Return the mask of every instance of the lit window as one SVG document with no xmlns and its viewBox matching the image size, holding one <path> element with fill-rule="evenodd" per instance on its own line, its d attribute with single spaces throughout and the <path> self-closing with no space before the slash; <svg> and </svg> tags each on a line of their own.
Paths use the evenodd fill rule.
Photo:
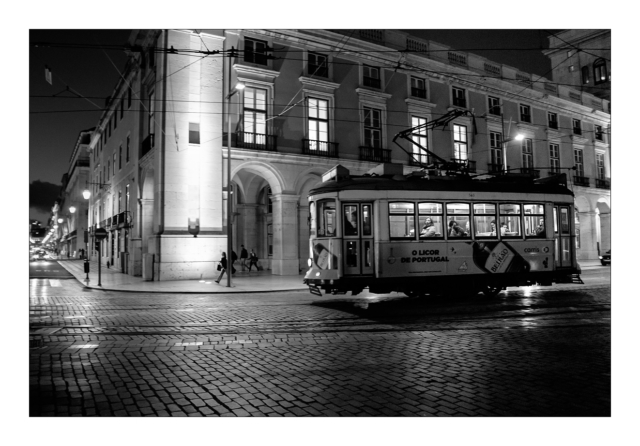
<svg viewBox="0 0 640 446">
<path fill-rule="evenodd" d="M 594 69 L 594 80 L 595 84 L 603 83 L 609 80 L 607 70 L 607 65 L 605 59 L 600 58 L 595 61 L 593 65 Z"/>
<path fill-rule="evenodd" d="M 421 239 L 426 238 L 443 238 L 443 207 L 441 203 L 418 203 L 418 210 L 419 215 L 418 220 L 418 224 L 420 229 L 419 236 Z"/>
<path fill-rule="evenodd" d="M 329 132 L 328 109 L 328 101 L 314 98 L 308 98 L 309 134 L 309 150 L 316 151 L 328 151 Z"/>
<path fill-rule="evenodd" d="M 458 160 L 467 160 L 468 158 L 467 127 L 462 125 L 454 124 L 453 127 L 454 151 L 454 158 Z"/>
<path fill-rule="evenodd" d="M 445 228 L 449 239 L 454 238 L 470 238 L 470 205 L 467 203 L 446 203 L 447 225 Z"/>
<path fill-rule="evenodd" d="M 415 204 L 410 202 L 396 202 L 392 203 L 389 203 L 389 221 L 390 239 L 400 239 L 415 238 L 415 217 L 414 212 Z"/>
<path fill-rule="evenodd" d="M 412 133 L 411 137 L 414 143 L 412 145 L 413 161 L 423 165 L 429 164 L 429 160 L 428 153 L 423 149 L 428 147 L 427 135 L 426 123 L 428 121 L 424 118 L 412 116 L 412 127 L 423 126 L 417 129 Z"/>
</svg>

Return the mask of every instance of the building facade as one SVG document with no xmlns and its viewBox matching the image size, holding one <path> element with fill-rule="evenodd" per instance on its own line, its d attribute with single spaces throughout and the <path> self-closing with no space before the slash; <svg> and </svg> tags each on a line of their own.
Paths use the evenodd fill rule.
<svg viewBox="0 0 640 446">
<path fill-rule="evenodd" d="M 417 132 L 412 138 L 442 158 L 456 160 L 478 174 L 496 175 L 511 172 L 542 177 L 567 172 L 576 196 L 580 231 L 576 238 L 580 259 L 596 259 L 598 250 L 609 246 L 609 221 L 592 211 L 609 204 L 610 117 L 608 101 L 571 86 L 528 74 L 472 54 L 392 30 L 136 30 L 131 34 L 129 60 L 91 137 L 89 227 L 105 227 L 110 235 L 101 245 L 101 262 L 149 280 L 199 279 L 213 276 L 220 256 L 227 246 L 227 200 L 231 200 L 232 244 L 237 252 L 241 244 L 256 251 L 266 269 L 277 275 L 293 275 L 305 270 L 308 254 L 308 191 L 319 183 L 322 174 L 339 163 L 354 173 L 363 173 L 383 162 L 402 163 L 406 173 L 430 162 L 429 156 L 411 143 L 392 143 L 396 133 L 437 118 L 455 109 L 468 110 L 475 116 L 459 116 L 445 128 Z M 229 172 L 233 187 L 226 189 Z M 233 87 L 239 82 L 245 86 L 241 91 Z"/>
</svg>

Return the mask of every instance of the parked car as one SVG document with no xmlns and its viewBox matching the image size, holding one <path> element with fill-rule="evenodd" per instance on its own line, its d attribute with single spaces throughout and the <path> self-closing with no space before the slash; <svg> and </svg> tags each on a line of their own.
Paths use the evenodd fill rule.
<svg viewBox="0 0 640 446">
<path fill-rule="evenodd" d="M 611 250 L 608 250 L 607 252 L 599 256 L 600 261 L 603 266 L 610 265 L 611 263 Z"/>
<path fill-rule="evenodd" d="M 47 260 L 49 256 L 48 255 L 45 250 L 39 250 L 41 251 L 36 251 L 36 252 L 32 254 L 32 258 L 31 259 L 32 261 Z"/>
</svg>

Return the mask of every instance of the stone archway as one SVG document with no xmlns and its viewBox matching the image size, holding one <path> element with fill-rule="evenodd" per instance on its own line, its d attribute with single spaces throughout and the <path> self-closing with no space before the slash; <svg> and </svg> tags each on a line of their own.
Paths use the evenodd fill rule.
<svg viewBox="0 0 640 446">
<path fill-rule="evenodd" d="M 602 197 L 597 200 L 596 207 L 596 218 L 597 240 L 597 245 L 599 254 L 607 251 L 611 249 L 611 212 L 609 202 L 607 198 Z"/>
<path fill-rule="evenodd" d="M 140 177 L 138 195 L 138 207 L 135 237 L 132 238 L 133 272 L 135 276 L 141 276 L 148 280 L 152 280 L 153 274 L 150 268 L 145 268 L 146 263 L 151 261 L 151 256 L 155 250 L 152 238 L 154 232 L 154 228 L 155 174 L 153 167 L 143 168 Z"/>
</svg>

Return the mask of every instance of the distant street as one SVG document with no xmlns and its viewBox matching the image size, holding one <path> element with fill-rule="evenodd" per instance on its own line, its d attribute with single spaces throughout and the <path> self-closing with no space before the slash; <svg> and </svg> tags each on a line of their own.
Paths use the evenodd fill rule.
<svg viewBox="0 0 640 446">
<path fill-rule="evenodd" d="M 77 280 L 56 280 L 61 269 L 53 261 L 49 266 L 31 264 L 30 308 L 30 333 L 35 345 L 30 351 L 30 404 L 32 416 L 544 416 L 611 416 L 610 267 L 591 267 L 582 272 L 587 285 L 566 284 L 547 288 L 513 288 L 493 299 L 456 297 L 411 299 L 400 295 L 314 296 L 305 291 L 246 295 L 188 295 L 120 293 L 86 289 Z M 42 278 L 49 273 L 54 280 Z"/>
<path fill-rule="evenodd" d="M 42 260 L 40 261 L 33 261 L 29 263 L 29 276 L 31 279 L 38 278 L 49 279 L 47 278 L 62 279 L 74 278 L 69 272 L 59 265 L 58 261 L 52 260 Z"/>
</svg>

